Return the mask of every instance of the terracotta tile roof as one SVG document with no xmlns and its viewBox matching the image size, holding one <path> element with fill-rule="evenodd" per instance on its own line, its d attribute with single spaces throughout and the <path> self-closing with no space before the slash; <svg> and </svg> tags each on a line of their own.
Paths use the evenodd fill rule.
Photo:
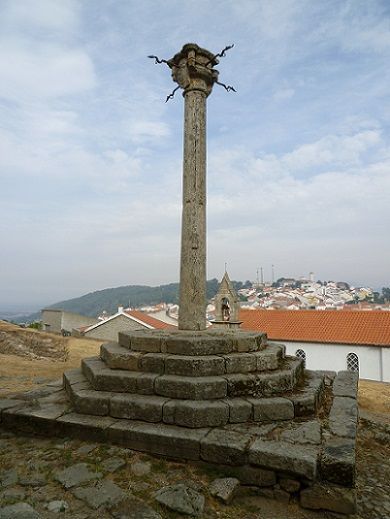
<svg viewBox="0 0 390 519">
<path fill-rule="evenodd" d="M 155 329 L 177 329 L 174 325 L 169 324 L 153 317 L 141 311 L 137 310 L 131 310 L 123 312 L 134 318 L 147 324 Z"/>
<path fill-rule="evenodd" d="M 239 317 L 242 322 L 241 329 L 246 330 L 266 331 L 270 340 L 278 340 L 312 342 L 350 344 L 390 346 L 390 311 L 357 311 L 353 312 L 304 310 L 253 310 L 241 309 Z"/>
</svg>

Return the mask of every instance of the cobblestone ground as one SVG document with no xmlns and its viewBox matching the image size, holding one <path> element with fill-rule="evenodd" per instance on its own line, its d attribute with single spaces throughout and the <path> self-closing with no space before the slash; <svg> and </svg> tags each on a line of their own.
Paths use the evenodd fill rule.
<svg viewBox="0 0 390 519">
<path fill-rule="evenodd" d="M 255 490 L 243 487 L 228 506 L 210 496 L 209 487 L 216 474 L 208 473 L 187 463 L 177 463 L 149 456 L 129 450 L 102 444 L 90 444 L 76 440 L 54 439 L 16 436 L 0 429 L 0 519 L 14 517 L 51 519 L 57 517 L 80 519 L 104 519 L 108 518 L 159 519 L 186 517 L 181 513 L 169 511 L 156 501 L 154 493 L 161 488 L 180 483 L 194 489 L 205 498 L 204 510 L 200 517 L 211 519 L 218 518 L 233 519 L 314 519 L 337 517 L 331 514 L 303 510 L 295 503 L 288 504 L 269 500 L 257 495 Z M 390 515 L 390 426 L 367 418 L 360 421 L 357 448 L 357 470 L 358 512 L 354 519 L 388 519 Z"/>
</svg>

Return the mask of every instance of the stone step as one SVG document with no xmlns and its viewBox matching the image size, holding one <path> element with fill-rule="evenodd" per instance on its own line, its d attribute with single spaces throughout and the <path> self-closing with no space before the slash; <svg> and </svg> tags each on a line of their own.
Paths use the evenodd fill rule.
<svg viewBox="0 0 390 519">
<path fill-rule="evenodd" d="M 303 371 L 303 361 L 294 357 L 286 357 L 282 362 L 282 368 L 277 370 L 260 372 L 226 374 L 218 376 L 201 376 L 195 377 L 163 374 L 115 369 L 111 369 L 98 357 L 82 359 L 82 370 L 87 379 L 95 390 L 143 394 L 155 394 L 164 397 L 195 400 L 225 398 L 225 397 L 252 396 L 257 397 L 283 393 L 287 391 L 292 391 L 301 378 Z"/>
<path fill-rule="evenodd" d="M 80 370 L 72 370 L 64 373 L 64 386 L 77 412 L 87 414 L 135 420 L 143 420 L 149 422 L 161 422 L 194 428 L 224 425 L 228 423 L 241 423 L 250 421 L 266 423 L 272 421 L 289 420 L 300 415 L 296 414 L 292 395 L 288 394 L 282 397 L 243 397 L 197 400 L 183 398 L 179 399 L 165 396 L 137 394 L 109 391 L 95 391 Z"/>
<path fill-rule="evenodd" d="M 109 368 L 172 375 L 197 377 L 222 375 L 226 373 L 245 373 L 259 371 L 274 370 L 278 368 L 280 360 L 284 357 L 284 346 L 275 344 L 267 345 L 265 349 L 251 353 L 246 352 L 214 355 L 175 355 L 167 353 L 146 353 L 130 350 L 116 343 L 106 343 L 101 346 L 100 356 Z"/>
<path fill-rule="evenodd" d="M 193 355 L 195 356 L 227 354 L 237 352 L 252 352 L 259 351 L 265 348 L 267 343 L 267 337 L 265 333 L 251 332 L 228 330 L 222 332 L 217 330 L 195 331 L 175 330 L 177 331 L 146 330 L 148 331 L 124 332 L 120 332 L 118 336 L 120 345 L 133 351 L 148 353 L 168 353 L 178 355 Z"/>
</svg>

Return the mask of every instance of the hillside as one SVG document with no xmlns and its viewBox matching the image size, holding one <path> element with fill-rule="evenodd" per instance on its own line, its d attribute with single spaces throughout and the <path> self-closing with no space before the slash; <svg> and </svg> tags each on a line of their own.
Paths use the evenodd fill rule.
<svg viewBox="0 0 390 519">
<path fill-rule="evenodd" d="M 89 316 L 95 317 L 105 310 L 110 314 L 117 311 L 118 306 L 135 307 L 154 305 L 162 302 L 171 303 L 178 303 L 179 283 L 173 283 L 154 287 L 139 285 L 133 285 L 110 288 L 92 292 L 77 298 L 61 301 L 46 308 L 56 308 Z M 218 279 L 214 279 L 207 281 L 207 298 L 210 299 L 216 295 L 219 285 Z M 14 322 L 30 322 L 36 319 L 40 319 L 40 313 L 36 313 L 25 316 L 19 316 Z"/>
</svg>

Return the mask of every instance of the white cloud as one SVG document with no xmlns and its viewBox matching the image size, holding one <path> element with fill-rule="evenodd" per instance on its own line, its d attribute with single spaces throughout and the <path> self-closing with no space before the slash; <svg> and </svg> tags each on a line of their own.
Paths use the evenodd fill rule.
<svg viewBox="0 0 390 519">
<path fill-rule="evenodd" d="M 80 49 L 67 49 L 56 47 L 52 45 L 36 46 L 32 48 L 11 46 L 9 42 L 2 41 L 0 49 L 0 96 L 6 99 L 19 102 L 33 98 L 49 98 L 70 95 L 92 89 L 96 84 L 96 79 L 92 62 L 86 53 Z"/>
</svg>

